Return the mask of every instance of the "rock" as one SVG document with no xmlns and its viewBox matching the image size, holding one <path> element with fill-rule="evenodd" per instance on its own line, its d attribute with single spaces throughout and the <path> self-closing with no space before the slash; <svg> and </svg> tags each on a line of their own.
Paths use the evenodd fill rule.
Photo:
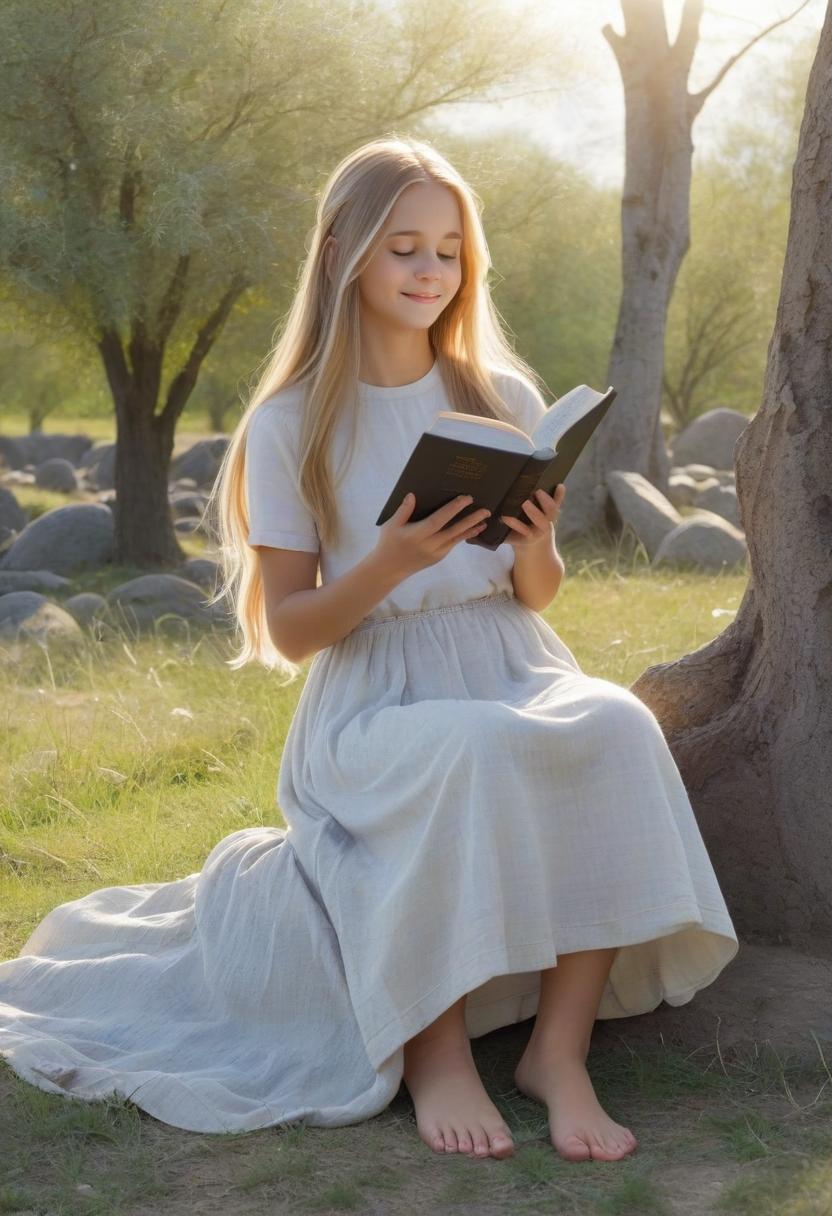
<svg viewBox="0 0 832 1216">
<path fill-rule="evenodd" d="M 18 439 L 7 436 L 0 436 L 0 465 L 4 465 L 8 470 L 21 470 L 26 462 L 23 446 Z"/>
<path fill-rule="evenodd" d="M 200 531 L 201 518 L 197 516 L 176 519 L 173 524 L 174 530 L 179 533 L 188 534 Z"/>
<path fill-rule="evenodd" d="M 198 441 L 183 453 L 172 460 L 170 468 L 170 476 L 177 479 L 185 477 L 193 478 L 198 487 L 211 488 L 216 478 L 222 459 L 230 441 L 227 436 L 220 436 Z"/>
<path fill-rule="evenodd" d="M 67 611 L 38 593 L 30 591 L 17 591 L 0 596 L 0 638 L 12 641 L 31 640 L 43 645 L 58 641 L 76 643 L 83 640 L 83 635 L 77 623 Z"/>
<path fill-rule="evenodd" d="M 0 569 L 0 596 L 16 591 L 35 591 L 40 592 L 61 590 L 71 586 L 71 580 L 47 570 L 8 571 Z"/>
<path fill-rule="evenodd" d="M 96 593 L 88 592 L 80 593 L 65 600 L 62 606 L 73 618 L 80 625 L 89 626 L 95 617 L 106 613 L 107 607 L 106 598 Z"/>
<path fill-rule="evenodd" d="M 180 576 L 197 584 L 212 595 L 219 586 L 220 570 L 219 563 L 209 558 L 197 557 L 191 557 L 180 567 L 178 572 Z"/>
<path fill-rule="evenodd" d="M 742 528 L 737 492 L 733 486 L 715 484 L 699 492 L 694 502 L 695 507 L 707 510 L 716 513 L 738 528 Z"/>
<path fill-rule="evenodd" d="M 664 537 L 681 522 L 682 517 L 670 501 L 642 475 L 631 471 L 618 470 L 607 473 L 606 484 L 615 505 L 625 525 L 629 525 L 643 544 L 648 554 L 652 558 Z"/>
<path fill-rule="evenodd" d="M 171 616 L 203 624 L 227 620 L 225 611 L 208 605 L 202 588 L 195 583 L 174 574 L 162 573 L 141 576 L 116 587 L 106 597 L 109 609 L 130 627 L 142 630 L 152 628 L 165 616 Z"/>
<path fill-rule="evenodd" d="M 35 483 L 38 487 L 64 493 L 76 492 L 78 488 L 78 480 L 74 466 L 66 459 L 59 457 L 51 457 L 35 467 Z"/>
<path fill-rule="evenodd" d="M 0 542 L 20 532 L 26 526 L 27 520 L 26 514 L 18 502 L 13 492 L 5 487 L 0 487 Z"/>
<path fill-rule="evenodd" d="M 186 490 L 176 492 L 168 496 L 174 518 L 201 517 L 209 500 L 207 495 Z"/>
<path fill-rule="evenodd" d="M 82 461 L 85 453 L 92 445 L 91 437 L 83 434 L 47 433 L 40 431 L 34 431 L 25 436 L 17 437 L 15 441 L 20 447 L 23 455 L 23 465 L 30 464 L 37 466 L 49 459 L 56 458 L 65 459 L 75 467 Z"/>
<path fill-rule="evenodd" d="M 747 557 L 747 548 L 743 532 L 715 513 L 702 511 L 685 519 L 664 537 L 651 563 L 652 568 L 662 564 L 682 566 L 694 566 L 701 569 L 720 569 L 733 566 Z"/>
<path fill-rule="evenodd" d="M 737 439 L 750 420 L 745 414 L 733 409 L 721 407 L 708 411 L 696 418 L 670 442 L 674 465 L 697 462 L 711 466 L 715 469 L 727 470 L 734 468 L 734 450 Z"/>
<path fill-rule="evenodd" d="M 0 481 L 7 486 L 26 486 L 34 484 L 34 473 L 22 470 L 24 469 L 11 470 L 5 469 L 0 476 Z"/>
<path fill-rule="evenodd" d="M 722 484 L 716 476 L 711 476 L 703 479 L 695 480 L 696 496 L 712 488 L 719 488 Z"/>
<path fill-rule="evenodd" d="M 692 506 L 695 501 L 697 493 L 697 482 L 686 473 L 674 472 L 668 477 L 668 499 L 676 508 Z"/>
<path fill-rule="evenodd" d="M 111 560 L 114 534 L 114 519 L 109 508 L 98 503 L 78 503 L 51 509 L 27 524 L 0 562 L 0 570 L 47 570 L 61 574 L 68 574 L 85 567 L 98 567 Z"/>
<path fill-rule="evenodd" d="M 92 454 L 93 462 L 84 466 L 89 481 L 99 490 L 113 490 L 115 485 L 115 469 L 116 443 L 98 444 Z"/>
</svg>

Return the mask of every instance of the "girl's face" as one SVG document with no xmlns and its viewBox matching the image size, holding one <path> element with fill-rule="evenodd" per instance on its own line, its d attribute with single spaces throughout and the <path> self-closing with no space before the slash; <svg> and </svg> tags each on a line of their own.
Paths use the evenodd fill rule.
<svg viewBox="0 0 832 1216">
<path fill-rule="evenodd" d="M 407 186 L 394 205 L 383 229 L 381 244 L 359 277 L 359 294 L 362 312 L 373 314 L 375 319 L 401 328 L 427 330 L 458 291 L 461 281 L 460 258 L 462 223 L 459 206 L 453 191 L 442 185 L 431 181 Z"/>
</svg>

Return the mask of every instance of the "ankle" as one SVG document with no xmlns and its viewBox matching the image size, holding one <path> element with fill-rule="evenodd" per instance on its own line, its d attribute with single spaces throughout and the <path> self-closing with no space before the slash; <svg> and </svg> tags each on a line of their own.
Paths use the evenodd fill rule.
<svg viewBox="0 0 832 1216">
<path fill-rule="evenodd" d="M 561 1034 L 556 1033 L 537 1032 L 533 1031 L 528 1042 L 526 1051 L 530 1054 L 546 1059 L 547 1063 L 580 1066 L 585 1066 L 590 1049 L 582 1043 L 571 1042 Z"/>
</svg>

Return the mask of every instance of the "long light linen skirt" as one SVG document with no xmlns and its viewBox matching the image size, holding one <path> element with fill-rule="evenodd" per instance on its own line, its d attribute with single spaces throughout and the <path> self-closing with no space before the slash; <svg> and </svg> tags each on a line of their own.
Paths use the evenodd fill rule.
<svg viewBox="0 0 832 1216">
<path fill-rule="evenodd" d="M 89 1100 L 116 1093 L 168 1124 L 200 1132 L 236 1131 L 302 1120 L 315 1127 L 354 1124 L 381 1112 L 399 1091 L 404 1043 L 463 995 L 470 1038 L 531 1017 L 537 1009 L 541 968 L 552 967 L 563 952 L 618 946 L 597 1014 L 602 1019 L 646 1013 L 663 1001 L 681 1006 L 715 978 L 738 951 L 737 937 L 677 768 L 654 714 L 626 688 L 582 673 L 572 653 L 547 623 L 507 591 L 439 608 L 368 621 L 313 657 L 282 754 L 276 794 L 288 828 L 243 828 L 218 841 L 201 870 L 176 881 L 104 888 L 55 908 L 38 924 L 17 958 L 0 963 L 0 1051 L 15 1072 L 41 1089 Z"/>
</svg>

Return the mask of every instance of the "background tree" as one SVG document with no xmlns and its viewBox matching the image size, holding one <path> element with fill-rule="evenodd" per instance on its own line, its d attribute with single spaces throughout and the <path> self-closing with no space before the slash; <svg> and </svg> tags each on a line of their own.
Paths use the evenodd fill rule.
<svg viewBox="0 0 832 1216">
<path fill-rule="evenodd" d="M 740 436 L 736 451 L 737 490 L 750 558 L 750 581 L 734 622 L 713 641 L 675 662 L 651 666 L 632 688 L 656 712 L 684 778 L 739 931 L 746 939 L 783 942 L 832 957 L 832 714 L 832 272 L 832 4 L 827 11 L 809 81 L 794 170 L 786 254 L 760 409 Z"/>
<path fill-rule="evenodd" d="M 670 463 L 660 425 L 664 339 L 668 310 L 677 273 L 689 245 L 689 209 L 693 121 L 728 71 L 756 42 L 791 17 L 769 24 L 726 62 L 704 88 L 690 94 L 687 82 L 698 41 L 703 0 L 685 0 L 676 41 L 669 41 L 662 0 L 621 0 L 625 31 L 622 36 L 607 24 L 601 31 L 614 52 L 623 83 L 625 110 L 625 177 L 621 208 L 622 254 L 622 289 L 618 319 L 605 383 L 617 386 L 618 398 L 603 427 L 599 428 L 575 465 L 559 523 L 562 538 L 603 527 L 610 500 L 605 481 L 606 472 L 621 468 L 639 472 L 665 492 Z M 790 16 L 800 11 L 809 1 L 804 0 Z"/>
<path fill-rule="evenodd" d="M 196 385 L 202 366 L 243 294 L 266 276 L 281 238 L 297 253 L 311 219 L 318 180 L 349 147 L 392 128 L 409 128 L 433 108 L 546 79 L 540 47 L 551 48 L 530 11 L 508 24 L 503 10 L 467 0 L 442 0 L 392 11 L 341 0 L 293 0 L 291 7 L 254 0 L 226 0 L 183 8 L 172 0 L 150 0 L 138 7 L 124 0 L 8 0 L 0 9 L 0 270 L 14 282 L 41 333 L 63 315 L 99 353 L 115 406 L 117 428 L 115 561 L 154 566 L 177 565 L 183 558 L 169 514 L 166 483 L 176 425 Z"/>
<path fill-rule="evenodd" d="M 817 33 L 795 43 L 788 56 L 774 61 L 748 80 L 743 88 L 748 109 L 722 126 L 713 149 L 706 155 L 695 155 L 691 195 L 691 247 L 681 267 L 669 312 L 665 342 L 664 417 L 671 435 L 705 410 L 723 404 L 752 414 L 757 406 L 765 369 L 765 353 L 777 304 L 789 218 L 791 173 L 796 153 L 807 82 L 817 44 Z"/>
</svg>

